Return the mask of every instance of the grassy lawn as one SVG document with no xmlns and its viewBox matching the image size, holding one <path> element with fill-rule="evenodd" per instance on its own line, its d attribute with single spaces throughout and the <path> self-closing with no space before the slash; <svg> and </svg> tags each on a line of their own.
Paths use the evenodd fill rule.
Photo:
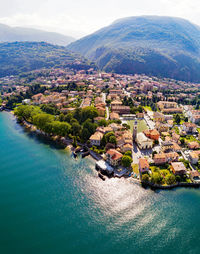
<svg viewBox="0 0 200 254">
<path fill-rule="evenodd" d="M 138 133 L 143 132 L 143 131 L 148 129 L 148 127 L 145 121 L 146 120 L 141 120 L 137 121 L 138 123 Z M 133 131 L 133 127 L 135 120 L 129 120 L 131 121 L 127 121 L 127 123 L 130 127 L 130 130 Z"/>
<path fill-rule="evenodd" d="M 149 111 L 152 111 L 152 108 L 149 106 L 144 106 L 143 108 Z"/>
<path fill-rule="evenodd" d="M 127 121 L 127 123 L 130 127 L 131 133 L 133 130 L 133 126 L 135 121 L 133 120 L 129 120 L 131 121 Z"/>
<path fill-rule="evenodd" d="M 139 165 L 137 164 L 132 164 L 132 166 L 133 172 L 137 174 L 138 176 L 139 172 Z"/>
<path fill-rule="evenodd" d="M 139 122 L 138 120 L 138 131 L 137 132 L 139 133 L 144 131 L 148 129 L 148 127 L 145 121 L 144 120 L 140 120 Z"/>
<path fill-rule="evenodd" d="M 188 142 L 197 141 L 198 143 L 198 141 L 195 137 L 191 135 L 187 135 L 185 138 L 186 141 Z"/>
</svg>

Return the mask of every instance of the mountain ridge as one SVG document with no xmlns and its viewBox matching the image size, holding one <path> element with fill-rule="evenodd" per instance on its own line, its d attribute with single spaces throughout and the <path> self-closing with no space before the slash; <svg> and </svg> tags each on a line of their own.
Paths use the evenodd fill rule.
<svg viewBox="0 0 200 254">
<path fill-rule="evenodd" d="M 198 70 L 200 69 L 200 27 L 184 19 L 164 16 L 135 16 L 116 20 L 110 25 L 99 30 L 94 33 L 72 43 L 67 46 L 67 48 L 75 52 L 79 52 L 93 61 L 96 61 L 97 65 L 103 70 L 117 72 L 122 74 L 141 73 L 184 80 L 187 81 L 200 82 L 200 75 Z"/>
<path fill-rule="evenodd" d="M 17 75 L 23 72 L 26 72 L 43 68 L 69 68 L 77 70 L 85 69 L 86 70 L 91 68 L 96 68 L 96 66 L 85 58 L 81 56 L 77 53 L 73 53 L 66 49 L 66 47 L 55 45 L 50 44 L 45 42 L 13 42 L 11 43 L 0 43 L 0 77 L 8 76 L 13 75 Z"/>
<path fill-rule="evenodd" d="M 12 27 L 1 23 L 0 26 L 0 43 L 6 42 L 25 41 L 35 42 L 39 42 L 43 41 L 48 43 L 63 46 L 67 46 L 67 45 L 75 40 L 73 37 L 54 32 L 49 32 L 39 29 L 34 28 L 16 27 Z"/>
</svg>

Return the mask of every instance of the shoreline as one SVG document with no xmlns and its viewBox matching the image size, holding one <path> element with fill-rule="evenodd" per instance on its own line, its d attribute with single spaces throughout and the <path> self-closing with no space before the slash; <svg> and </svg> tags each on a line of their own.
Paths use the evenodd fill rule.
<svg viewBox="0 0 200 254">
<path fill-rule="evenodd" d="M 167 190 L 174 189 L 179 187 L 190 188 L 198 188 L 200 187 L 200 183 L 185 183 L 181 182 L 176 184 L 170 185 L 160 185 L 154 184 L 147 182 L 145 183 L 143 182 L 141 183 L 143 188 L 148 188 L 148 187 L 153 190 Z"/>
<path fill-rule="evenodd" d="M 41 136 L 57 145 L 58 145 L 62 146 L 64 150 L 68 150 L 69 152 L 74 153 L 75 149 L 72 145 L 73 140 L 66 140 L 63 136 L 62 138 L 55 136 L 51 137 L 45 133 L 39 130 L 33 125 L 24 121 L 20 123 L 17 120 L 17 118 L 11 110 L 3 110 L 7 113 L 13 116 L 16 121 L 16 123 L 20 125 L 25 129 L 31 133 Z M 145 188 L 149 188 L 152 190 L 171 190 L 179 187 L 190 188 L 200 188 L 200 182 L 198 183 L 178 183 L 171 185 L 165 185 L 167 186 L 155 184 L 148 182 L 143 182 L 139 180 L 137 180 L 132 177 L 130 177 L 136 184 L 140 184 L 141 187 Z M 90 154 L 86 157 L 90 160 L 95 163 L 101 158 L 97 159 L 98 156 L 101 157 L 99 154 L 94 154 L 94 151 L 91 151 L 88 147 L 89 153 Z"/>
</svg>

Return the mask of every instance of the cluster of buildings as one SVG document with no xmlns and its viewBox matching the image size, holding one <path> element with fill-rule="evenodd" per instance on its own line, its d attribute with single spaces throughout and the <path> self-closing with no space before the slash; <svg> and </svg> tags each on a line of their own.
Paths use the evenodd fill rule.
<svg viewBox="0 0 200 254">
<path fill-rule="evenodd" d="M 110 120 L 108 126 L 99 126 L 93 135 L 89 138 L 91 146 L 101 147 L 102 140 L 105 134 L 113 132 L 116 139 L 116 143 L 114 147 L 105 151 L 106 159 L 109 164 L 115 167 L 119 166 L 124 153 L 128 151 L 132 153 L 133 162 L 138 164 L 141 173 L 150 172 L 152 162 L 157 167 L 167 164 L 171 165 L 171 170 L 175 175 L 188 174 L 197 175 L 200 152 L 200 139 L 199 132 L 200 110 L 196 109 L 189 102 L 194 101 L 195 98 L 200 95 L 200 84 L 195 84 L 167 79 L 161 79 L 154 77 L 150 77 L 143 75 L 126 75 L 98 72 L 93 69 L 76 71 L 69 69 L 45 69 L 35 71 L 30 73 L 31 78 L 27 75 L 23 77 L 8 77 L 0 79 L 1 91 L 1 97 L 5 106 L 8 100 L 13 96 L 25 95 L 29 90 L 32 85 L 39 84 L 46 88 L 44 92 L 35 94 L 30 98 L 21 101 L 25 104 L 41 105 L 44 104 L 54 104 L 62 113 L 66 114 L 78 107 L 84 108 L 90 106 L 96 107 L 99 116 L 94 120 L 98 123 L 102 119 Z M 144 103 L 149 102 L 156 105 L 156 110 L 146 109 Z M 144 131 L 138 131 L 138 123 L 142 121 L 145 123 L 146 127 Z M 177 113 L 181 119 L 180 124 L 176 124 L 174 118 Z M 184 169 L 185 165 L 180 159 L 187 161 L 192 167 Z M 130 130 L 123 124 L 130 124 L 131 120 L 133 126 Z M 140 106 L 144 106 L 142 112 L 136 109 Z M 131 105 L 124 102 L 128 100 L 131 101 Z M 137 113 L 132 114 L 134 107 Z M 135 153 L 135 146 L 139 152 Z M 185 102 L 190 105 L 184 105 Z"/>
</svg>

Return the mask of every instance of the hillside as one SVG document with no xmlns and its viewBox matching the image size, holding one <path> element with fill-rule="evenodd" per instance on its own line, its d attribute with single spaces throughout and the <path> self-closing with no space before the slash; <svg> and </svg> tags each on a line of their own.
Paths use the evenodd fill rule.
<svg viewBox="0 0 200 254">
<path fill-rule="evenodd" d="M 55 45 L 49 44 L 45 42 L 16 42 L 12 43 L 0 43 L 0 77 L 11 75 L 16 75 L 20 73 L 42 68 L 59 67 L 68 67 L 73 68 L 78 70 L 83 69 L 88 69 L 95 66 L 90 62 L 83 57 L 76 53 L 72 53 L 64 47 Z"/>
<path fill-rule="evenodd" d="M 163 77 L 168 77 L 187 81 L 200 82 L 200 28 L 186 20 L 178 18 L 153 16 L 142 16 L 140 17 L 133 17 L 121 19 L 116 21 L 109 26 L 102 29 L 92 34 L 70 44 L 67 49 L 69 49 L 82 54 L 90 59 L 95 61 L 100 68 L 106 71 L 110 71 L 127 74 L 132 73 L 144 73 L 148 75 L 153 75 Z"/>
<path fill-rule="evenodd" d="M 66 36 L 58 33 L 51 32 L 47 32 L 42 30 L 29 28 L 16 27 L 12 27 L 2 24 L 0 24 L 0 42 L 6 42 L 25 41 L 31 41 L 39 42 L 43 41 L 49 43 L 57 45 L 65 46 L 74 41 L 76 40 L 70 36 Z"/>
</svg>

